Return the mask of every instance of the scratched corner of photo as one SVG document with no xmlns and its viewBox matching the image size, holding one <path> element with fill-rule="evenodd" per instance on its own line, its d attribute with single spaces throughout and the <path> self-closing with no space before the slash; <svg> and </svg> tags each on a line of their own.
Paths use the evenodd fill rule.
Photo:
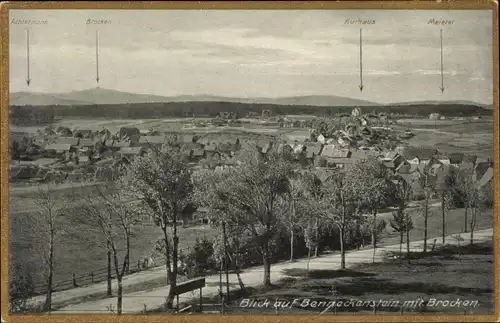
<svg viewBox="0 0 500 323">
<path fill-rule="evenodd" d="M 2 165 L 8 174 L 5 213 L 9 246 L 3 246 L 2 275 L 8 267 L 8 312 L 1 315 L 9 323 L 15 315 L 45 314 L 62 318 L 66 315 L 130 315 L 268 315 L 270 320 L 289 315 L 327 318 L 340 321 L 352 314 L 366 322 L 378 315 L 420 321 L 484 320 L 494 318 L 498 283 L 495 277 L 494 212 L 498 212 L 499 111 L 498 106 L 498 19 L 485 4 L 413 4 L 351 5 L 344 3 L 261 3 L 237 3 L 123 4 L 126 10 L 107 4 L 63 5 L 43 3 L 8 8 L 8 20 L 3 19 L 9 77 L 1 87 L 9 87 L 7 136 L 2 136 Z"/>
</svg>

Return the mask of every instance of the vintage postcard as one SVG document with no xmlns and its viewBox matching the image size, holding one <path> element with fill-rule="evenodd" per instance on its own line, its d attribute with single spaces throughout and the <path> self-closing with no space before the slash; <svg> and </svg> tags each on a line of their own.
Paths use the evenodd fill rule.
<svg viewBox="0 0 500 323">
<path fill-rule="evenodd" d="M 245 320 L 311 322 L 498 321 L 498 243 L 493 230 L 498 224 L 499 153 L 498 66 L 498 6 L 496 1 L 262 2 L 20 2 L 2 3 L 2 138 L 2 321 L 117 321 L 194 321 Z"/>
</svg>

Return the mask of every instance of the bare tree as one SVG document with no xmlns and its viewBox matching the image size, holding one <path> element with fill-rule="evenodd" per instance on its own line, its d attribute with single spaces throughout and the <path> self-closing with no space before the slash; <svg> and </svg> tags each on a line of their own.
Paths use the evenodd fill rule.
<svg viewBox="0 0 500 323">
<path fill-rule="evenodd" d="M 431 169 L 430 164 L 425 166 L 418 179 L 420 186 L 424 193 L 424 203 L 423 207 L 424 215 L 424 236 L 423 253 L 427 252 L 428 227 L 428 221 L 430 205 L 429 205 L 432 195 L 435 191 L 436 187 L 436 181 L 437 179 L 435 175 L 431 173 Z"/>
<path fill-rule="evenodd" d="M 43 268 L 46 281 L 46 296 L 43 311 L 51 311 L 52 307 L 52 300 L 55 259 L 55 251 L 58 238 L 64 231 L 65 228 L 63 218 L 65 214 L 65 209 L 66 205 L 65 200 L 55 194 L 51 184 L 44 184 L 37 187 L 37 195 L 33 202 L 37 207 L 36 214 L 31 216 L 22 218 L 21 223 L 33 234 L 32 243 L 38 247 L 41 264 Z"/>
<path fill-rule="evenodd" d="M 339 232 L 339 237 L 341 257 L 341 269 L 345 269 L 346 266 L 345 257 L 346 232 L 348 228 L 353 220 L 353 206 L 355 202 L 353 191 L 354 186 L 350 184 L 349 172 L 343 171 L 338 171 L 328 178 L 324 185 L 324 215 L 328 221 L 334 224 L 337 228 Z"/>
<path fill-rule="evenodd" d="M 406 239 L 407 255 L 407 259 L 409 265 L 411 261 L 410 248 L 410 232 L 413 228 L 414 230 L 414 226 L 411 215 L 408 212 L 405 213 L 404 224 L 404 230 L 406 234 Z"/>
<path fill-rule="evenodd" d="M 352 189 L 351 190 L 356 192 L 356 198 L 359 209 L 368 211 L 372 216 L 372 235 L 373 257 L 373 263 L 375 260 L 378 224 L 377 219 L 378 210 L 387 204 L 393 193 L 393 187 L 389 182 L 386 168 L 375 158 L 369 158 L 366 160 L 362 160 L 356 163 L 350 168 L 348 177 L 349 181 L 347 182 Z"/>
<path fill-rule="evenodd" d="M 92 237 L 105 237 L 95 241 L 101 242 L 101 246 L 106 248 L 112 258 L 115 275 L 117 282 L 117 308 L 116 313 L 121 316 L 123 309 L 123 278 L 128 272 L 130 265 L 130 246 L 133 235 L 133 229 L 142 222 L 142 218 L 138 208 L 135 206 L 136 202 L 130 202 L 131 197 L 123 188 L 123 183 L 119 180 L 103 183 L 98 186 L 92 186 L 93 192 L 74 200 L 75 210 L 79 211 L 74 213 L 75 222 L 79 224 L 80 236 L 90 235 Z"/>
<path fill-rule="evenodd" d="M 282 211 L 280 213 L 282 216 L 282 224 L 286 227 L 290 234 L 290 262 L 294 262 L 294 240 L 296 231 L 301 227 L 307 214 L 310 209 L 310 203 L 307 192 L 307 182 L 300 173 L 295 173 L 290 179 L 290 186 L 288 194 L 283 198 L 279 199 Z"/>
</svg>

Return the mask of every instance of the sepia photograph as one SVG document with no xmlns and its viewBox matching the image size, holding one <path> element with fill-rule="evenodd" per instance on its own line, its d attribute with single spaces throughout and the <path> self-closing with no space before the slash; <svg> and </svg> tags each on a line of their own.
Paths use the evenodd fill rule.
<svg viewBox="0 0 500 323">
<path fill-rule="evenodd" d="M 495 290 L 494 221 L 498 164 L 498 39 L 497 4 L 490 2 L 490 8 L 433 10 L 344 9 L 244 8 L 224 10 L 201 5 L 183 9 L 78 9 L 10 7 L 2 10 L 2 24 L 8 31 L 6 45 L 8 73 L 1 85 L 8 97 L 8 120 L 2 120 L 2 166 L 6 191 L 2 195 L 2 251 L 8 253 L 2 266 L 2 289 L 8 289 L 8 308 L 2 319 L 31 314 L 62 315 L 279 315 L 340 316 L 462 316 L 495 315 Z"/>
</svg>

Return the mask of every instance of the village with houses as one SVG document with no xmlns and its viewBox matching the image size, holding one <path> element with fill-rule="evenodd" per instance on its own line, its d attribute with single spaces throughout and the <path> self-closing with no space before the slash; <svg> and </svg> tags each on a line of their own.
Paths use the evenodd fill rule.
<svg viewBox="0 0 500 323">
<path fill-rule="evenodd" d="M 183 146 L 186 162 L 195 169 L 219 169 L 240 163 L 246 154 L 264 155 L 272 149 L 289 152 L 298 167 L 324 169 L 349 166 L 357 161 L 370 157 L 378 158 L 391 173 L 408 179 L 417 177 L 423 173 L 424 167 L 429 167 L 434 171 L 446 170 L 450 167 L 473 170 L 481 186 L 489 182 L 493 175 L 493 165 L 491 159 L 486 160 L 459 152 L 444 154 L 431 147 L 412 147 L 405 141 L 415 136 L 410 129 L 397 132 L 390 127 L 394 123 L 387 114 L 362 113 L 361 108 L 353 108 L 351 115 L 343 114 L 333 118 L 272 117 L 270 111 L 262 110 L 262 117 L 250 114 L 238 120 L 232 113 L 220 113 L 218 117 L 204 123 L 202 127 L 216 127 L 222 129 L 233 129 L 228 124 L 243 124 L 255 119 L 261 127 L 296 130 L 304 130 L 298 135 L 291 134 L 250 136 L 243 132 L 240 138 L 236 132 L 230 136 L 206 135 L 200 133 L 178 132 L 173 134 Z M 31 136 L 11 134 L 10 145 L 12 159 L 10 177 L 12 183 L 61 183 L 97 182 L 111 179 L 114 165 L 145 154 L 152 149 L 161 149 L 170 133 L 160 130 L 147 130 L 134 127 L 122 127 L 114 134 L 108 130 L 72 129 L 62 126 L 48 126 Z M 445 118 L 434 113 L 428 116 L 430 120 Z M 191 126 L 188 118 L 183 128 Z"/>
</svg>

